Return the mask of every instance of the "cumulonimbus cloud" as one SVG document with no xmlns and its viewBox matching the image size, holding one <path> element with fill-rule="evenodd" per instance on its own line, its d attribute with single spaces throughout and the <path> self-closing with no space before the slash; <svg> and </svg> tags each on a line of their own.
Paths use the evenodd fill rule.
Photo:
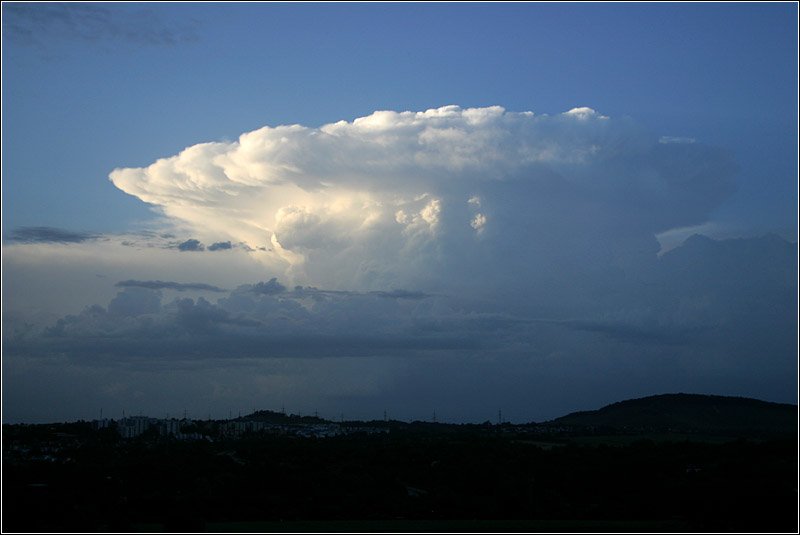
<svg viewBox="0 0 800 535">
<path fill-rule="evenodd" d="M 162 210 L 208 243 L 231 241 L 258 251 L 260 256 L 284 263 L 289 282 L 378 290 L 397 286 L 426 288 L 426 278 L 438 273 L 436 282 L 473 279 L 477 274 L 519 273 L 519 264 L 506 269 L 509 255 L 536 271 L 563 271 L 564 262 L 595 264 L 623 263 L 638 255 L 656 255 L 654 233 L 700 223 L 732 190 L 735 165 L 725 152 L 697 143 L 665 143 L 628 120 L 612 119 L 583 106 L 555 116 L 509 112 L 501 107 L 467 108 L 447 106 L 420 112 L 379 111 L 368 116 L 313 128 L 297 125 L 266 127 L 241 135 L 237 141 L 198 144 L 143 168 L 116 168 L 109 177 L 118 188 Z"/>
</svg>

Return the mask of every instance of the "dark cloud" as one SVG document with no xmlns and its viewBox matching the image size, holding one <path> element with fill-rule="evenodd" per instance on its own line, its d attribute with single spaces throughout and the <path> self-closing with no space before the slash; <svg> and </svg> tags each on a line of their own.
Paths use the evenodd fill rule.
<svg viewBox="0 0 800 535">
<path fill-rule="evenodd" d="M 181 251 L 203 251 L 205 248 L 202 243 L 195 239 L 189 239 L 177 245 L 177 248 Z"/>
<path fill-rule="evenodd" d="M 172 283 L 123 281 L 119 294 L 105 307 L 97 305 L 39 326 L 4 330 L 4 362 L 27 364 L 51 361 L 62 370 L 66 361 L 75 369 L 107 370 L 109 376 L 135 369 L 143 384 L 163 370 L 190 369 L 203 374 L 203 384 L 220 384 L 216 376 L 238 366 L 262 366 L 278 376 L 241 373 L 234 384 L 251 381 L 254 391 L 266 391 L 264 385 L 339 395 L 338 384 L 322 374 L 312 382 L 308 371 L 341 366 L 347 369 L 335 381 L 350 380 L 369 391 L 360 401 L 382 406 L 387 402 L 451 405 L 451 411 L 497 399 L 508 405 L 551 406 L 551 397 L 564 406 L 679 389 L 787 400 L 796 392 L 797 316 L 796 244 L 769 237 L 721 241 L 695 236 L 638 272 L 618 273 L 588 281 L 576 280 L 584 298 L 563 308 L 553 306 L 551 316 L 508 312 L 508 308 L 451 295 L 433 295 L 403 290 L 360 292 L 299 287 L 289 291 L 275 279 L 240 287 L 216 300 L 178 299 L 162 304 L 160 290 L 172 287 Z M 377 386 L 361 382 L 364 369 L 387 370 L 388 383 Z"/>
<path fill-rule="evenodd" d="M 286 288 L 283 284 L 279 283 L 275 277 L 266 282 L 260 282 L 253 285 L 249 288 L 249 291 L 256 294 L 265 295 L 276 295 L 284 292 Z"/>
<path fill-rule="evenodd" d="M 391 322 L 381 317 L 380 310 L 338 304 L 342 316 L 331 323 L 330 316 L 338 314 L 327 306 L 310 314 L 293 302 L 262 295 L 258 299 L 271 301 L 271 306 L 248 309 L 247 303 L 229 299 L 221 300 L 222 306 L 203 299 L 180 298 L 161 306 L 159 292 L 142 288 L 132 287 L 119 292 L 106 308 L 96 305 L 85 308 L 80 314 L 66 316 L 45 329 L 41 335 L 25 334 L 8 341 L 8 350 L 15 355 L 31 352 L 63 355 L 77 362 L 112 366 L 136 359 L 172 360 L 201 359 L 366 357 L 474 350 L 484 346 L 478 329 L 471 333 L 461 332 L 456 322 L 450 330 L 408 331 L 410 324 L 393 314 Z"/>
<path fill-rule="evenodd" d="M 206 247 L 199 240 L 193 239 L 186 239 L 183 241 L 176 241 L 182 239 L 170 233 L 163 233 L 146 230 L 138 230 L 140 231 L 131 232 L 120 235 L 121 240 L 119 243 L 124 246 L 142 249 L 143 248 L 153 248 L 203 251 Z"/>
<path fill-rule="evenodd" d="M 135 287 L 144 288 L 152 290 L 159 290 L 166 289 L 180 291 L 199 291 L 222 292 L 228 291 L 212 285 L 201 283 L 181 283 L 170 281 L 166 281 L 154 280 L 150 281 L 128 280 L 116 282 L 115 286 L 124 288 Z"/>
<path fill-rule="evenodd" d="M 234 315 L 222 308 L 213 304 L 201 297 L 195 301 L 189 298 L 184 298 L 174 301 L 172 305 L 176 310 L 176 319 L 178 324 L 192 331 L 206 332 L 220 325 L 229 325 L 245 327 L 257 327 L 263 325 L 259 321 L 245 317 L 240 314 Z"/>
<path fill-rule="evenodd" d="M 72 231 L 58 228 L 42 226 L 36 227 L 21 227 L 12 231 L 8 237 L 10 241 L 29 243 L 81 243 L 87 241 L 98 239 L 98 235 L 86 232 Z"/>
<path fill-rule="evenodd" d="M 76 3 L 10 3 L 3 5 L 3 26 L 9 37 L 23 44 L 41 46 L 45 40 L 58 39 L 92 42 L 117 40 L 130 42 L 138 45 L 169 46 L 196 39 L 195 23 L 190 20 L 183 20 L 178 24 L 166 21 L 151 9 L 135 9 Z"/>
<path fill-rule="evenodd" d="M 108 313 L 112 315 L 128 317 L 133 316 L 139 316 L 145 314 L 155 314 L 161 311 L 161 296 L 160 292 L 142 288 L 132 287 L 119 292 L 116 297 L 112 299 L 108 306 Z"/>
<path fill-rule="evenodd" d="M 225 241 L 227 242 L 216 242 L 210 245 L 208 248 L 209 251 L 225 250 L 229 250 L 232 249 L 232 245 L 230 241 Z"/>
</svg>

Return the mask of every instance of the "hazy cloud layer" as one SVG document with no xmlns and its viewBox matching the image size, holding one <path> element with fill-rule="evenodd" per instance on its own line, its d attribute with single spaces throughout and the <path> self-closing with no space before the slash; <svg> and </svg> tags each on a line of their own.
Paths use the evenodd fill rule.
<svg viewBox="0 0 800 535">
<path fill-rule="evenodd" d="M 8 395 L 17 401 L 31 396 L 21 387 L 45 376 L 59 388 L 52 369 L 62 369 L 78 383 L 88 380 L 100 398 L 129 403 L 134 391 L 142 392 L 141 404 L 161 411 L 157 384 L 185 397 L 193 411 L 220 404 L 275 406 L 285 402 L 305 407 L 386 407 L 407 410 L 414 418 L 434 404 L 440 414 L 467 419 L 485 418 L 486 402 L 517 408 L 526 418 L 553 417 L 567 411 L 624 397 L 670 391 L 693 391 L 753 396 L 780 401 L 792 400 L 796 388 L 797 246 L 771 235 L 756 239 L 716 241 L 698 235 L 654 261 L 653 266 L 629 279 L 615 273 L 613 291 L 604 290 L 601 279 L 574 282 L 581 288 L 582 301 L 568 307 L 515 307 L 456 294 L 430 294 L 415 290 L 351 291 L 299 286 L 291 289 L 275 278 L 240 286 L 212 300 L 197 296 L 164 299 L 164 290 L 205 291 L 214 284 L 122 280 L 114 297 L 76 313 L 40 323 L 14 322 L 4 324 L 4 366 L 18 378 Z M 547 308 L 571 311 L 572 315 L 533 315 Z M 187 258 L 180 251 L 157 249 L 158 254 Z M 117 394 L 103 390 L 124 376 Z M 166 382 L 164 378 L 178 369 L 182 373 Z M 220 257 L 208 254 L 200 257 L 213 262 Z M 531 281 L 520 279 L 520 288 L 527 288 Z M 538 414 L 538 406 L 553 412 Z"/>
<path fill-rule="evenodd" d="M 500 107 L 466 109 L 448 106 L 421 112 L 380 111 L 366 117 L 311 128 L 298 125 L 267 127 L 241 135 L 238 141 L 202 143 L 144 168 L 119 168 L 110 173 L 112 182 L 120 189 L 162 209 L 167 216 L 188 227 L 202 240 L 239 242 L 254 250 L 264 248 L 261 258 L 282 262 L 288 282 L 335 288 L 381 290 L 393 286 L 431 290 L 446 285 L 456 288 L 490 272 L 503 286 L 523 272 L 538 278 L 598 265 L 623 267 L 651 260 L 658 248 L 655 233 L 703 223 L 714 208 L 733 191 L 734 164 L 726 153 L 699 143 L 666 143 L 627 120 L 610 119 L 586 107 L 553 116 L 508 112 Z"/>
<path fill-rule="evenodd" d="M 464 349 L 481 345 L 478 335 L 482 329 L 473 321 L 480 316 L 467 315 L 470 333 L 461 328 L 459 319 L 463 314 L 452 311 L 435 317 L 436 328 L 418 328 L 432 319 L 430 306 L 418 306 L 416 301 L 400 298 L 414 292 L 399 292 L 397 298 L 387 300 L 386 295 L 297 289 L 287 293 L 284 286 L 273 279 L 268 282 L 242 286 L 214 303 L 202 298 L 180 298 L 163 304 L 160 289 L 205 290 L 212 286 L 201 284 L 183 285 L 158 281 L 124 281 L 116 285 L 124 287 L 106 306 L 91 305 L 78 314 L 65 316 L 35 335 L 31 333 L 14 340 L 13 346 L 69 355 L 73 359 L 108 365 L 130 358 L 155 359 L 273 358 L 284 357 L 375 356 L 412 351 Z"/>
<path fill-rule="evenodd" d="M 281 273 L 281 265 L 271 266 L 253 258 L 255 254 L 239 246 L 229 251 L 205 252 L 182 252 L 175 246 L 183 241 L 169 232 L 153 231 L 122 234 L 105 234 L 97 239 L 68 243 L 45 241 L 7 241 L 3 247 L 3 296 L 4 314 L 17 319 L 53 314 L 62 315 L 77 313 L 90 303 L 106 304 L 120 288 L 114 286 L 117 281 L 176 281 L 182 283 L 198 282 L 221 288 L 234 288 L 249 281 L 266 280 Z M 187 289 L 184 293 L 189 294 L 195 290 Z"/>
<path fill-rule="evenodd" d="M 624 344 L 665 346 L 680 345 L 698 347 L 729 329 L 748 333 L 760 343 L 783 341 L 782 355 L 789 349 L 794 313 L 796 282 L 792 280 L 796 247 L 775 236 L 758 239 L 720 242 L 701 237 L 691 238 L 685 245 L 666 253 L 637 295 L 622 286 L 623 296 L 605 296 L 593 310 L 587 307 L 576 308 L 569 319 L 536 317 L 495 312 L 493 305 L 471 302 L 460 296 L 433 295 L 405 290 L 362 292 L 326 290 L 299 286 L 290 291 L 274 277 L 268 281 L 243 285 L 229 292 L 209 284 L 127 280 L 115 284 L 122 289 L 106 306 L 94 305 L 19 338 L 11 337 L 10 348 L 28 347 L 68 354 L 74 358 L 111 359 L 133 356 L 144 358 L 211 358 L 215 357 L 246 358 L 406 355 L 419 351 L 484 350 L 516 353 L 539 352 L 542 346 L 578 331 L 593 333 Z M 161 290 L 226 292 L 216 301 L 181 297 L 164 304 Z M 780 355 L 764 356 L 765 362 Z"/>
</svg>

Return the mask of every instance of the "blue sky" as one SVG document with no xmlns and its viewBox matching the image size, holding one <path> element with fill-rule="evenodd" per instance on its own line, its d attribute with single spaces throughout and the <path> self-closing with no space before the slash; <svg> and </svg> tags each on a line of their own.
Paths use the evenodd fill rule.
<svg viewBox="0 0 800 535">
<path fill-rule="evenodd" d="M 500 407 L 513 420 L 545 419 L 634 396 L 681 391 L 750 396 L 777 401 L 796 400 L 797 146 L 797 6 L 793 3 L 236 4 L 226 3 L 33 4 L 3 3 L 3 415 L 10 422 L 90 417 L 98 405 L 114 411 L 226 413 L 255 405 L 375 418 L 385 411 L 408 419 L 428 417 L 434 407 L 442 420 L 485 421 Z"/>
<path fill-rule="evenodd" d="M 42 225 L 117 232 L 149 217 L 144 205 L 117 192 L 105 179 L 113 167 L 142 165 L 198 142 L 232 139 L 259 126 L 297 123 L 312 126 L 364 116 L 378 109 L 421 110 L 452 104 L 464 107 L 500 105 L 509 110 L 553 114 L 586 105 L 612 117 L 630 116 L 661 135 L 689 137 L 733 151 L 741 168 L 738 193 L 713 215 L 738 231 L 791 230 L 796 219 L 797 49 L 796 7 L 790 3 L 764 4 L 409 4 L 132 4 L 121 6 L 90 4 L 92 10 L 108 10 L 102 29 L 92 16 L 71 7 L 68 25 L 55 14 L 32 23 L 22 14 L 20 24 L 34 33 L 24 35 L 7 24 L 16 22 L 15 9 L 40 11 L 42 7 L 5 4 L 4 51 L 4 222 L 7 227 Z"/>
</svg>

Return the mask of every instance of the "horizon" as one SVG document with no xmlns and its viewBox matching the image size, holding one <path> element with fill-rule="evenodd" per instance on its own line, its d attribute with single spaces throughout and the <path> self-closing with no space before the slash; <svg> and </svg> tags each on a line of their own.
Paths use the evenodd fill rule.
<svg viewBox="0 0 800 535">
<path fill-rule="evenodd" d="M 785 2 L 762 4 L 355 4 L 191 3 L 63 4 L 5 2 L 2 6 L 2 205 L 2 422 L 74 421 L 98 410 L 214 414 L 251 406 L 289 406 L 305 415 L 321 408 L 363 420 L 377 406 L 400 419 L 425 421 L 433 413 L 450 422 L 493 421 L 499 407 L 510 421 L 537 421 L 660 392 L 684 391 L 798 403 L 798 135 L 797 4 Z"/>
<path fill-rule="evenodd" d="M 755 401 L 760 403 L 798 407 L 798 403 L 784 403 L 743 396 L 730 396 L 710 394 L 683 392 L 672 392 L 649 395 L 642 397 L 619 400 L 594 409 L 583 409 L 574 411 L 544 420 L 512 421 L 503 417 L 502 421 L 489 418 L 481 421 L 442 421 L 438 415 L 433 419 L 401 419 L 393 417 L 387 411 L 383 417 L 367 419 L 345 419 L 342 413 L 338 418 L 318 415 L 316 410 L 313 414 L 293 413 L 284 409 L 253 408 L 251 412 L 245 414 L 241 411 L 237 411 L 237 416 L 233 416 L 230 410 L 228 417 L 215 417 L 210 414 L 206 416 L 193 417 L 188 413 L 182 417 L 172 416 L 168 413 L 163 417 L 140 413 L 126 413 L 123 409 L 119 418 L 111 416 L 104 416 L 101 411 L 98 418 L 80 418 L 70 421 L 26 422 L 21 421 L 13 422 L 4 421 L 2 425 L 48 425 L 97 422 L 102 421 L 119 421 L 131 418 L 145 418 L 157 420 L 222 421 L 233 421 L 246 419 L 260 413 L 266 413 L 297 419 L 312 418 L 329 423 L 363 423 L 380 422 L 389 423 L 393 422 L 413 424 L 418 423 L 449 425 L 483 425 L 487 423 L 494 425 L 537 425 L 549 423 L 561 418 L 577 414 L 596 412 L 615 405 L 661 397 L 687 396 L 709 398 L 719 398 Z M 496 415 L 502 415 L 502 409 Z"/>
</svg>

